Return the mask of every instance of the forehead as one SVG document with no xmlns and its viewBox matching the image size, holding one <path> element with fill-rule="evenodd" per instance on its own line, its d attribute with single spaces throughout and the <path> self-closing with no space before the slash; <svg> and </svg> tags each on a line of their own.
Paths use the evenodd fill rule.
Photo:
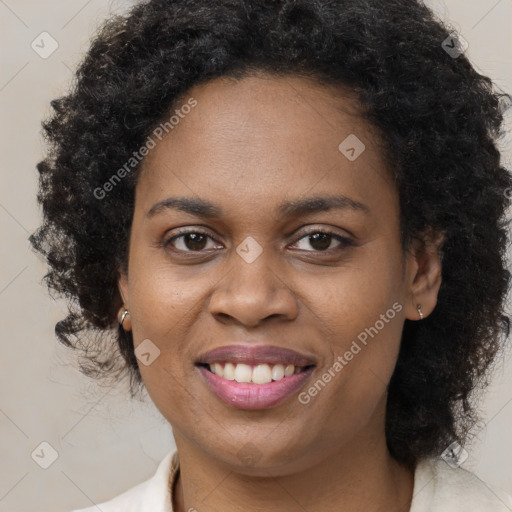
<svg viewBox="0 0 512 512">
<path fill-rule="evenodd" d="M 321 84 L 313 80 L 294 76 L 278 76 L 260 74 L 239 79 L 223 77 L 192 87 L 174 106 L 175 121 L 144 160 L 137 195 L 148 203 L 176 193 L 221 199 L 252 197 L 255 203 L 263 201 L 268 205 L 286 195 L 294 198 L 308 190 L 319 193 L 341 188 L 339 192 L 359 196 L 368 188 L 394 187 L 382 158 L 377 131 L 361 116 L 355 95 L 346 88 Z M 194 108 L 179 110 L 192 99 L 196 102 Z M 145 204 L 146 212 L 153 205 Z"/>
</svg>

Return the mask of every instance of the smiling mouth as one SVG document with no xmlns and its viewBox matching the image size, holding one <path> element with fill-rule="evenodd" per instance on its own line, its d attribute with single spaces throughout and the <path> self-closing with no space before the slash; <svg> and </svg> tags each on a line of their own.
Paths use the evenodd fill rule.
<svg viewBox="0 0 512 512">
<path fill-rule="evenodd" d="M 306 371 L 316 365 L 297 366 L 290 364 L 253 364 L 222 362 L 209 363 L 198 363 L 197 365 L 226 380 L 241 383 L 246 383 L 258 385 L 267 384 L 275 381 L 279 381 Z"/>
</svg>

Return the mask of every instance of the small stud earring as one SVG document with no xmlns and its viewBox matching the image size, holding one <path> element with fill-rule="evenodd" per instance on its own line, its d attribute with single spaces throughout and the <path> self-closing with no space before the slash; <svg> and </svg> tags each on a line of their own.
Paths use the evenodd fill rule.
<svg viewBox="0 0 512 512">
<path fill-rule="evenodd" d="M 417 308 L 420 319 L 420 320 L 423 319 L 424 316 L 422 311 L 421 306 L 420 304 L 417 304 Z"/>
<path fill-rule="evenodd" d="M 126 317 L 130 314 L 128 310 L 127 309 L 123 307 L 120 311 L 122 311 L 121 315 L 119 319 L 119 323 L 123 328 L 125 330 L 129 331 L 131 328 L 131 322 L 129 318 L 128 320 L 128 324 L 125 328 L 124 324 Z"/>
</svg>

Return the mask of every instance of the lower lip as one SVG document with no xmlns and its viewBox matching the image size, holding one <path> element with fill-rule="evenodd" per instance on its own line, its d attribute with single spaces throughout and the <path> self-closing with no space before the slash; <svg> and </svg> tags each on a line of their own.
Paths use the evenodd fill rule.
<svg viewBox="0 0 512 512">
<path fill-rule="evenodd" d="M 275 381 L 265 384 L 242 383 L 225 379 L 215 374 L 202 366 L 197 366 L 211 390 L 222 400 L 226 403 L 236 408 L 247 409 L 260 409 L 272 407 L 284 401 L 301 387 L 305 380 L 309 378 L 313 371 L 314 367 L 309 368 L 297 374 Z"/>
</svg>

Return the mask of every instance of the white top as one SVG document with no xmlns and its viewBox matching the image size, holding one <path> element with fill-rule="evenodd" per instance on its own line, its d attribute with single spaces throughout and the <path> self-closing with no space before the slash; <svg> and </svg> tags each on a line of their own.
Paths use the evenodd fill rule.
<svg viewBox="0 0 512 512">
<path fill-rule="evenodd" d="M 443 459 L 429 459 L 418 463 L 415 472 L 412 504 L 409 512 L 512 512 L 512 497 L 503 491 L 487 485 L 473 474 L 461 468 L 452 469 Z M 171 451 L 160 463 L 154 476 L 109 501 L 83 509 L 71 511 L 75 512 L 144 512 L 173 512 L 171 496 L 168 483 L 172 482 L 173 490 L 179 471 L 179 460 L 176 452 Z"/>
</svg>

